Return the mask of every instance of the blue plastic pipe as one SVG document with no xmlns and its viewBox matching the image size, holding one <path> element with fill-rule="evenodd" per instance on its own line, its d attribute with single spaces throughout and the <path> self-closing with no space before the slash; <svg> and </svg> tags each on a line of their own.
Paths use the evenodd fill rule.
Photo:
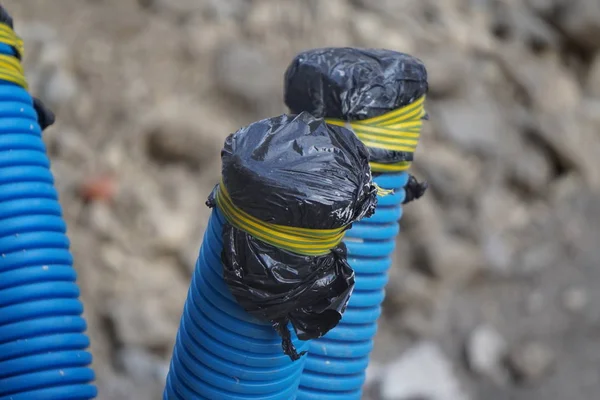
<svg viewBox="0 0 600 400">
<path fill-rule="evenodd" d="M 404 187 L 408 180 L 408 173 L 382 174 L 373 180 L 382 188 L 395 190 L 394 194 L 378 198 L 378 208 L 372 217 L 353 224 L 352 228 L 346 233 L 344 241 L 348 250 L 348 260 L 355 272 L 355 289 L 351 297 L 347 308 L 338 326 L 321 338 L 311 342 L 305 368 L 303 372 L 296 400 L 360 400 L 370 353 L 373 347 L 373 339 L 377 330 L 377 320 L 381 313 L 381 304 L 385 295 L 384 288 L 388 280 L 388 271 L 392 263 L 391 256 L 394 250 L 396 237 L 399 232 L 398 222 L 402 215 L 402 203 L 405 197 Z"/>
<path fill-rule="evenodd" d="M 223 279 L 223 271 L 220 257 L 223 245 L 221 235 L 224 218 L 216 208 L 210 217 L 184 308 L 163 396 L 164 400 L 248 400 L 291 400 L 295 398 L 306 356 L 294 362 L 283 352 L 280 338 L 270 324 L 259 321 L 243 310 L 234 299 Z M 299 352 L 308 349 L 309 342 L 299 341 L 292 331 L 293 342 Z"/>
<path fill-rule="evenodd" d="M 85 334 L 86 323 L 82 316 L 83 306 L 79 299 L 79 292 L 64 221 L 53 181 L 32 98 L 25 89 L 5 81 L 0 81 L 0 400 L 82 400 L 95 398 L 98 392 L 93 384 L 94 373 L 90 366 L 93 357 L 86 350 L 90 341 Z M 0 53 L 14 56 L 13 48 L 0 43 Z"/>
</svg>

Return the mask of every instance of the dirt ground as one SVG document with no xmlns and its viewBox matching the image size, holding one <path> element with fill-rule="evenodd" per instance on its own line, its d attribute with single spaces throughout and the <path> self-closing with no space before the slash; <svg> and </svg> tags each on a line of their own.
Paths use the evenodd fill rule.
<svg viewBox="0 0 600 400">
<path fill-rule="evenodd" d="M 57 114 L 57 123 L 44 134 L 67 222 L 91 335 L 101 400 L 159 400 L 191 272 L 209 213 L 203 202 L 220 175 L 219 151 L 225 137 L 250 121 L 286 112 L 282 98 L 283 72 L 294 55 L 305 48 L 345 45 L 388 48 L 413 54 L 425 61 L 430 74 L 429 120 L 416 156 L 415 174 L 432 186 L 424 198 L 406 207 L 393 271 L 365 398 L 376 400 L 497 400 L 594 400 L 600 391 L 600 278 L 600 196 L 600 3 L 596 0 L 8 0 L 1 3 L 15 16 L 16 31 L 26 40 L 26 70 L 32 93 L 44 99 Z"/>
</svg>

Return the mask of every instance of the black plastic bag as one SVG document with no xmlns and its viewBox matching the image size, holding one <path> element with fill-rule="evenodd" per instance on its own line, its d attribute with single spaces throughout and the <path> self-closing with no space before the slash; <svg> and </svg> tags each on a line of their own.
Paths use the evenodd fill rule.
<svg viewBox="0 0 600 400">
<path fill-rule="evenodd" d="M 318 117 L 332 118 L 350 121 L 362 120 L 378 116 L 407 105 L 426 94 L 428 90 L 427 73 L 425 66 L 419 59 L 407 54 L 389 50 L 377 49 L 361 49 L 345 47 L 308 50 L 297 55 L 286 70 L 284 81 L 284 101 L 292 113 L 306 111 Z M 387 150 L 369 147 L 371 161 L 386 164 L 392 164 L 404 161 L 413 161 L 413 153 Z M 416 185 L 411 198 L 416 198 L 425 191 L 426 184 Z"/>
<path fill-rule="evenodd" d="M 329 125 L 307 113 L 301 113 L 295 117 L 285 115 L 256 122 L 229 136 L 222 151 L 222 181 L 234 205 L 246 213 L 264 222 L 292 227 L 319 229 L 349 228 L 353 222 L 373 214 L 376 204 L 376 189 L 372 182 L 366 147 L 349 130 Z M 354 272 L 347 263 L 345 246 L 342 242 L 325 255 L 311 256 L 302 255 L 271 245 L 227 223 L 223 227 L 223 254 L 224 278 L 235 298 L 244 309 L 261 320 L 270 321 L 281 336 L 284 352 L 294 359 L 300 358 L 291 342 L 287 325 L 290 321 L 300 340 L 319 338 L 338 324 L 354 287 Z M 211 207 L 215 207 L 216 186 L 207 203 Z"/>
<path fill-rule="evenodd" d="M 7 25 L 12 29 L 14 29 L 14 25 L 12 16 L 7 11 L 4 6 L 0 5 L 0 23 L 3 23 Z"/>
</svg>

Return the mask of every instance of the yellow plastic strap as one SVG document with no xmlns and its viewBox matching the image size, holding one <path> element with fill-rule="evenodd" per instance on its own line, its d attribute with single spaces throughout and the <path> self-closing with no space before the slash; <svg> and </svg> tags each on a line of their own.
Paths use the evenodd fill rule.
<svg viewBox="0 0 600 400">
<path fill-rule="evenodd" d="M 344 235 L 345 227 L 334 229 L 311 229 L 285 226 L 264 222 L 248 214 L 234 205 L 223 182 L 221 182 L 216 193 L 216 202 L 219 209 L 231 225 L 262 241 L 272 245 L 278 248 L 284 249 L 297 254 L 312 256 L 323 255 L 327 254 L 340 243 Z"/>
<path fill-rule="evenodd" d="M 394 193 L 394 189 L 386 189 L 382 188 L 378 185 L 375 183 L 373 183 L 376 188 L 377 192 L 377 196 L 383 197 Z"/>
<path fill-rule="evenodd" d="M 0 54 L 0 80 L 3 80 L 14 83 L 26 89 L 28 88 L 27 82 L 24 73 L 24 71 L 20 62 L 16 57 Z M 0 23 L 0 43 L 2 43 L 15 48 L 19 55 L 19 57 L 23 57 L 23 42 L 7 24 Z"/>
<path fill-rule="evenodd" d="M 327 123 L 338 126 L 350 128 L 364 144 L 368 147 L 401 152 L 414 153 L 418 143 L 424 118 L 426 114 L 424 106 L 426 96 L 422 96 L 412 103 L 404 107 L 370 119 L 349 122 L 336 119 L 326 119 Z M 411 164 L 408 160 L 393 164 L 386 164 L 371 162 L 371 170 L 378 172 L 394 172 L 407 170 Z"/>
</svg>

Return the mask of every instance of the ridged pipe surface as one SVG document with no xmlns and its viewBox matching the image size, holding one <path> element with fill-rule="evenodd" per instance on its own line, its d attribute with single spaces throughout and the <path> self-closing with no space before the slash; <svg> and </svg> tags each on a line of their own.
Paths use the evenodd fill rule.
<svg viewBox="0 0 600 400">
<path fill-rule="evenodd" d="M 86 350 L 90 341 L 85 334 L 86 323 L 82 316 L 83 306 L 79 299 L 79 290 L 62 213 L 37 119 L 32 98 L 26 90 L 9 82 L 0 81 L 0 400 L 80 400 L 96 398 L 97 391 L 93 383 L 94 373 L 90 367 L 92 356 Z M 13 56 L 13 49 L 0 43 L 0 53 Z"/>
<path fill-rule="evenodd" d="M 283 352 L 280 338 L 269 323 L 260 322 L 243 310 L 234 299 L 222 277 L 221 253 L 223 245 L 221 234 L 224 217 L 216 208 L 210 217 L 184 308 L 163 396 L 164 400 L 247 400 L 294 400 L 306 358 L 293 362 Z M 307 349 L 310 343 L 299 341 L 291 330 L 295 345 L 299 352 Z"/>
<path fill-rule="evenodd" d="M 377 210 L 371 218 L 358 222 L 346 233 L 344 241 L 348 250 L 348 259 L 355 272 L 355 289 L 340 323 L 331 331 L 321 338 L 312 340 L 297 396 L 297 400 L 360 400 L 370 353 L 373 347 L 373 339 L 377 330 L 377 320 L 381 313 L 381 304 L 385 295 L 384 288 L 388 280 L 388 271 L 392 262 L 391 257 L 395 247 L 395 240 L 399 230 L 398 222 L 402 215 L 402 202 L 405 197 L 404 187 L 408 180 L 408 173 L 381 174 L 373 180 L 382 188 L 395 190 L 394 194 L 378 198 Z"/>
</svg>

